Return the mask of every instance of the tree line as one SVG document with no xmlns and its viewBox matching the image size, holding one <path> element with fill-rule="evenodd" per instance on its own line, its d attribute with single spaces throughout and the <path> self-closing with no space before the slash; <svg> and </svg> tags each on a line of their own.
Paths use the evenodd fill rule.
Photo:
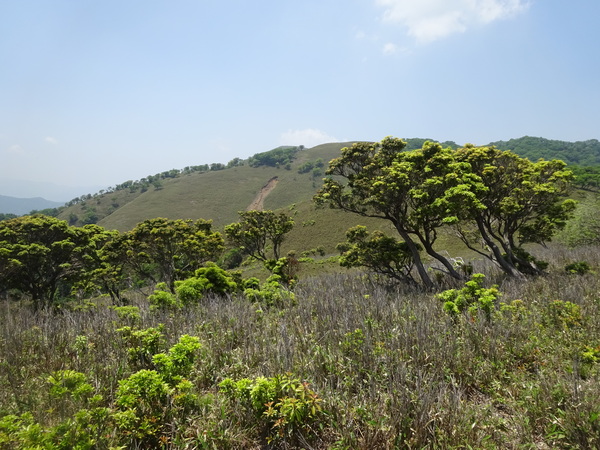
<svg viewBox="0 0 600 450">
<path fill-rule="evenodd" d="M 128 289 L 163 283 L 170 292 L 175 292 L 175 283 L 193 276 L 209 262 L 216 261 L 223 256 L 226 242 L 223 235 L 213 229 L 211 221 L 156 218 L 143 221 L 130 231 L 124 233 L 108 230 L 94 224 L 79 227 L 71 226 L 67 222 L 50 216 L 36 215 L 13 218 L 0 222 L 0 293 L 9 291 L 30 297 L 35 308 L 49 306 L 63 299 L 105 294 L 111 297 L 113 304 L 125 304 L 123 293 Z M 271 211 L 249 211 L 240 213 L 241 221 L 224 229 L 229 242 L 240 253 L 262 261 L 272 273 L 284 275 L 287 259 L 279 256 L 281 243 L 293 225 L 293 220 L 284 214 L 277 214 Z M 294 276 L 290 275 L 282 280 L 287 283 Z"/>
<path fill-rule="evenodd" d="M 379 231 L 371 232 L 359 225 L 347 231 L 347 241 L 338 245 L 341 266 L 362 267 L 398 280 L 428 289 L 436 288 L 436 281 L 426 266 L 425 256 L 441 265 L 440 271 L 453 278 L 464 279 L 469 273 L 468 266 L 443 254 L 437 242 L 442 230 L 451 230 L 469 249 L 492 262 L 508 275 L 518 277 L 541 274 L 546 265 L 531 254 L 529 244 L 544 244 L 572 218 L 575 202 L 567 198 L 573 175 L 560 160 L 532 162 L 509 151 L 469 145 L 456 149 L 427 141 L 418 149 L 407 150 L 405 141 L 390 137 L 376 143 L 357 143 L 341 150 L 341 157 L 331 160 L 322 187 L 315 196 L 315 201 L 362 216 L 382 219 L 392 224 L 398 236 L 387 236 Z M 268 211 L 240 211 L 240 221 L 226 226 L 223 233 L 213 230 L 211 221 L 156 218 L 142 222 L 129 232 L 110 231 L 93 224 L 76 227 L 53 217 L 38 215 L 14 218 L 0 222 L 0 291 L 12 289 L 29 296 L 37 308 L 54 303 L 57 299 L 101 293 L 108 294 L 116 305 L 124 302 L 122 291 L 132 287 L 162 283 L 173 293 L 177 281 L 191 277 L 207 263 L 217 261 L 226 268 L 237 267 L 246 255 L 260 262 L 287 285 L 294 281 L 297 261 L 281 255 L 281 245 L 295 222 L 285 214 Z"/>
</svg>

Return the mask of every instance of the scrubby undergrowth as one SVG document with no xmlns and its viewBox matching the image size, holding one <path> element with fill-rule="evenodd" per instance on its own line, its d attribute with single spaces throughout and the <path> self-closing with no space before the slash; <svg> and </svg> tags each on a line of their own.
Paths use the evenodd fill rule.
<svg viewBox="0 0 600 450">
<path fill-rule="evenodd" d="M 176 309 L 151 309 L 147 297 L 133 298 L 131 306 L 116 308 L 100 306 L 80 311 L 36 311 L 5 301 L 0 306 L 0 448 L 283 448 L 375 449 L 385 448 L 600 448 L 600 288 L 598 247 L 575 251 L 553 248 L 541 257 L 552 262 L 549 275 L 522 282 L 489 274 L 482 282 L 486 289 L 496 283 L 499 293 L 490 312 L 466 309 L 451 316 L 436 296 L 381 284 L 362 276 L 330 275 L 301 280 L 295 290 L 295 300 L 274 305 L 253 303 L 241 295 L 205 296 L 199 303 Z M 569 273 L 563 267 L 575 261 L 586 261 L 591 271 L 583 274 Z"/>
</svg>

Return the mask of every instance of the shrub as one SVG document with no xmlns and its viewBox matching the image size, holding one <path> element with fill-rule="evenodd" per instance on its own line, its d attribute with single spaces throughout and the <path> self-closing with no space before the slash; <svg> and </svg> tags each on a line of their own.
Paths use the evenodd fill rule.
<svg viewBox="0 0 600 450">
<path fill-rule="evenodd" d="M 176 294 L 183 305 L 188 305 L 201 299 L 206 293 L 210 293 L 218 295 L 223 295 L 234 292 L 239 288 L 232 274 L 214 264 L 208 264 L 207 266 L 199 269 L 195 272 L 195 276 L 182 281 L 176 281 L 175 286 Z"/>
<path fill-rule="evenodd" d="M 111 308 L 116 312 L 118 317 L 123 321 L 133 326 L 139 324 L 141 321 L 141 316 L 139 307 L 135 306 L 112 306 Z M 150 298 L 153 296 L 151 294 Z"/>
<path fill-rule="evenodd" d="M 119 386 L 116 393 L 116 402 L 117 410 L 114 414 L 114 418 L 121 431 L 132 438 L 132 442 L 150 448 L 158 448 L 159 438 L 162 435 L 169 404 L 170 388 L 161 375 L 153 370 L 140 370 L 126 379 L 119 381 Z"/>
<path fill-rule="evenodd" d="M 570 274 L 584 275 L 585 274 L 590 272 L 591 271 L 591 267 L 590 266 L 587 262 L 583 261 L 578 261 L 573 263 L 572 263 L 565 266 L 565 271 Z"/>
<path fill-rule="evenodd" d="M 573 303 L 568 301 L 554 300 L 547 305 L 543 315 L 543 323 L 547 326 L 552 326 L 563 330 L 581 326 L 583 322 L 583 319 L 579 305 Z"/>
<path fill-rule="evenodd" d="M 280 276 L 276 275 L 271 275 L 261 287 L 249 287 L 244 290 L 244 294 L 247 299 L 253 302 L 259 303 L 269 307 L 273 306 L 278 307 L 283 307 L 288 304 L 295 302 L 295 294 L 284 286 L 282 285 Z M 251 286 L 256 286 L 254 282 Z"/>
<path fill-rule="evenodd" d="M 143 368 L 152 367 L 152 359 L 154 355 L 158 353 L 164 344 L 164 325 L 160 324 L 159 326 L 145 329 L 138 329 L 127 326 L 118 329 L 117 332 L 121 333 L 124 340 L 128 346 L 128 351 L 130 362 L 134 367 Z"/>
<path fill-rule="evenodd" d="M 153 294 L 151 294 L 148 298 L 151 306 L 150 307 L 151 310 L 170 310 L 177 309 L 181 308 L 182 304 L 180 300 L 172 293 L 169 290 L 165 282 L 157 284 Z"/>
<path fill-rule="evenodd" d="M 163 376 L 165 380 L 171 384 L 180 382 L 183 378 L 188 376 L 193 366 L 197 352 L 202 347 L 198 337 L 184 335 L 180 337 L 178 342 L 169 349 L 168 353 L 159 353 L 154 355 L 153 362 L 159 373 Z"/>
<path fill-rule="evenodd" d="M 324 420 L 324 415 L 321 405 L 322 400 L 309 386 L 309 384 L 287 374 L 270 378 L 260 377 L 253 379 L 246 378 L 236 381 L 228 378 L 219 383 L 219 389 L 231 399 L 239 401 L 242 406 L 252 411 L 257 418 L 262 421 L 263 427 L 268 433 L 267 442 L 285 439 L 304 442 L 315 437 L 315 423 Z"/>
<path fill-rule="evenodd" d="M 471 280 L 465 283 L 465 287 L 461 289 L 452 289 L 444 291 L 436 295 L 437 298 L 444 302 L 444 310 L 456 320 L 461 313 L 468 312 L 471 318 L 474 319 L 479 311 L 483 312 L 487 321 L 491 321 L 491 314 L 494 308 L 496 299 L 501 295 L 496 284 L 490 288 L 484 288 L 482 285 L 485 275 L 478 273 L 473 275 Z"/>
</svg>

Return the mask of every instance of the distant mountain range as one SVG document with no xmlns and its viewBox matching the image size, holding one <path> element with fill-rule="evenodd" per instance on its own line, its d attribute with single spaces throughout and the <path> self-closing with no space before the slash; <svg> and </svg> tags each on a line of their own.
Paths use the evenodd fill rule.
<svg viewBox="0 0 600 450">
<path fill-rule="evenodd" d="M 60 184 L 60 179 L 56 183 L 50 182 L 44 182 L 0 177 L 0 195 L 19 198 L 35 198 L 40 197 L 55 202 L 64 203 L 76 197 L 88 192 L 97 192 L 105 186 L 68 186 Z"/>
<path fill-rule="evenodd" d="M 22 215 L 27 214 L 34 210 L 38 211 L 51 208 L 57 208 L 60 206 L 64 205 L 64 202 L 58 202 L 47 200 L 41 197 L 31 198 L 20 198 L 0 195 L 0 214 L 9 214 Z"/>
</svg>

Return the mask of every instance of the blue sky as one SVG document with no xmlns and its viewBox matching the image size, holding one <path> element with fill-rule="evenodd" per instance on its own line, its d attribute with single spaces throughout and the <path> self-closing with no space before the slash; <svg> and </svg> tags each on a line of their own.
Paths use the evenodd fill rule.
<svg viewBox="0 0 600 450">
<path fill-rule="evenodd" d="M 176 0 L 171 2 L 151 0 L 26 0 L 0 2 L 0 194 L 53 197 L 49 191 L 39 192 L 43 183 L 98 189 L 175 168 L 247 157 L 283 144 L 312 146 L 330 141 L 379 140 L 386 136 L 421 137 L 479 144 L 529 135 L 571 141 L 600 138 L 600 26 L 600 3 L 596 0 L 327 0 L 260 0 Z"/>
</svg>

